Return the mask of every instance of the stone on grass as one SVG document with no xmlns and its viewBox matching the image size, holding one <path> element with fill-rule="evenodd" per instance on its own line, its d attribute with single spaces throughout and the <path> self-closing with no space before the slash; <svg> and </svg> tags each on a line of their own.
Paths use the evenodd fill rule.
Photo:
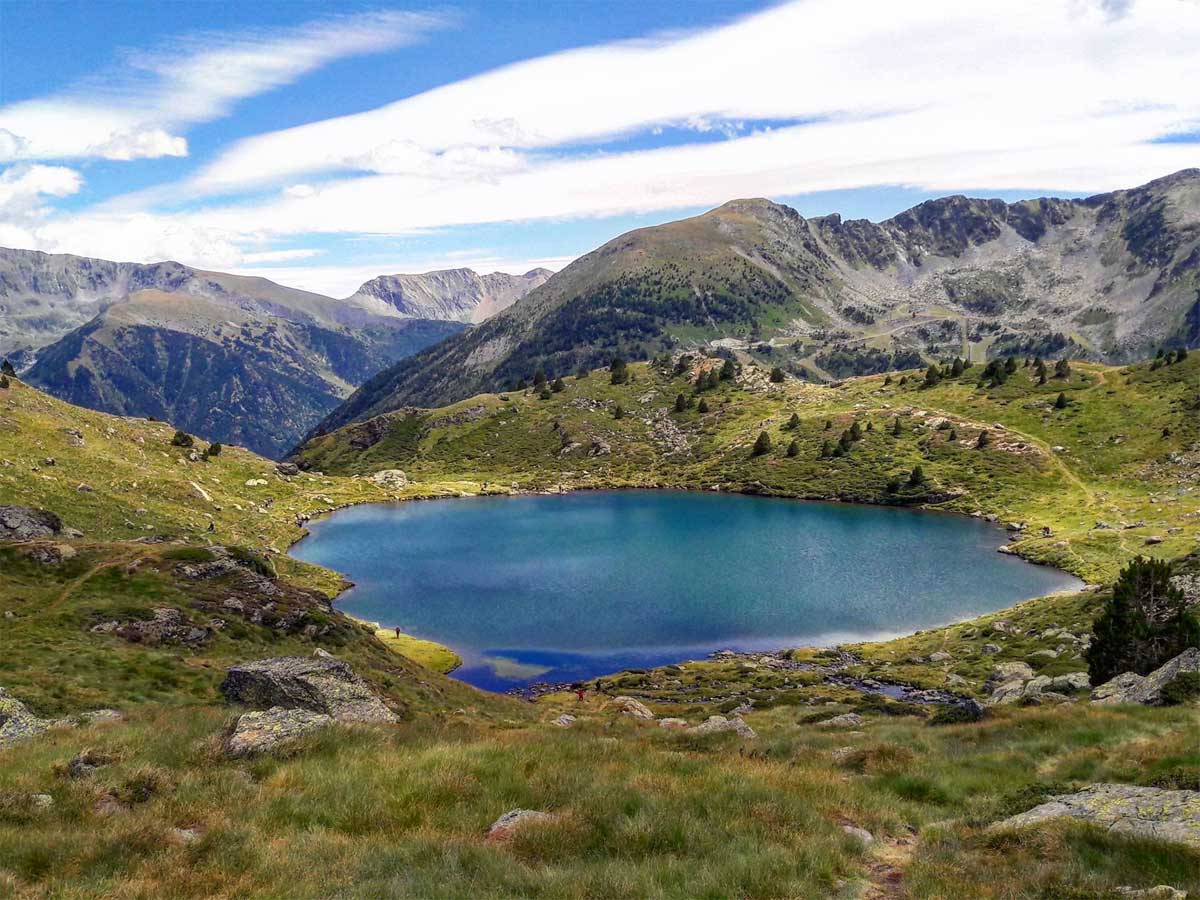
<svg viewBox="0 0 1200 900">
<path fill-rule="evenodd" d="M 1145 677 L 1131 672 L 1124 673 L 1097 687 L 1091 692 L 1091 702 L 1095 704 L 1110 705 L 1125 703 L 1136 703 L 1154 706 L 1160 702 L 1162 689 L 1180 674 L 1200 672 L 1200 648 L 1189 648 Z"/>
<path fill-rule="evenodd" d="M 744 739 L 751 740 L 757 739 L 757 735 L 752 728 L 739 717 L 728 717 L 717 715 L 712 715 L 704 722 L 688 730 L 690 734 L 699 735 L 728 732 L 735 732 Z"/>
<path fill-rule="evenodd" d="M 490 827 L 486 837 L 487 842 L 498 842 L 505 841 L 511 838 L 517 830 L 531 823 L 549 823 L 558 819 L 555 815 L 541 811 L 518 809 L 508 811 L 496 820 Z"/>
<path fill-rule="evenodd" d="M 36 716 L 20 701 L 13 697 L 4 689 L 0 687 L 0 749 L 40 734 L 55 724 L 52 720 L 47 720 Z"/>
<path fill-rule="evenodd" d="M 345 722 L 395 722 L 397 717 L 354 671 L 348 663 L 332 657 L 275 657 L 232 666 L 219 689 L 228 702 L 242 704 L 258 709 L 281 707 L 291 709 L 305 709 L 324 714 Z"/>
<path fill-rule="evenodd" d="M 69 778 L 76 779 L 86 777 L 103 767 L 111 764 L 115 761 L 113 757 L 101 751 L 89 748 L 82 751 L 70 760 L 66 767 L 66 774 Z"/>
<path fill-rule="evenodd" d="M 655 719 L 655 714 L 647 707 L 643 703 L 632 697 L 626 696 L 618 696 L 611 701 L 612 705 L 618 709 L 624 714 L 642 720 L 651 720 Z"/>
<path fill-rule="evenodd" d="M 933 652 L 929 657 L 930 661 L 934 663 L 945 662 L 952 660 L 953 656 L 949 652 L 942 650 Z"/>
<path fill-rule="evenodd" d="M 388 489 L 400 489 L 408 486 L 408 480 L 406 474 L 402 470 L 396 469 L 384 469 L 376 472 L 369 477 L 369 480 L 378 486 Z"/>
<path fill-rule="evenodd" d="M 559 727 L 569 727 L 576 721 L 576 717 L 569 714 L 562 714 L 552 722 Z"/>
<path fill-rule="evenodd" d="M 842 826 L 843 832 L 857 839 L 866 846 L 874 842 L 874 838 L 872 834 L 865 829 L 847 824 Z"/>
<path fill-rule="evenodd" d="M 664 729 L 671 730 L 679 730 L 689 728 L 689 723 L 685 719 L 674 717 L 668 717 L 659 720 L 659 726 Z"/>
<path fill-rule="evenodd" d="M 1187 900 L 1188 895 L 1186 891 L 1165 884 L 1141 889 L 1125 886 L 1115 888 L 1116 896 L 1122 900 Z"/>
<path fill-rule="evenodd" d="M 1035 825 L 1047 820 L 1064 817 L 1101 826 L 1111 832 L 1135 837 L 1146 838 L 1200 848 L 1200 791 L 1174 790 L 1129 785 L 1100 783 L 1092 785 L 1077 793 L 1052 797 L 1048 802 L 994 825 L 995 829 L 1012 829 Z"/>
<path fill-rule="evenodd" d="M 58 516 L 50 511 L 23 506 L 9 505 L 0 507 L 0 541 L 23 541 L 55 537 L 62 532 L 62 523 Z"/>
<path fill-rule="evenodd" d="M 331 716 L 302 708 L 273 707 L 267 710 L 250 711 L 239 716 L 230 735 L 225 744 L 225 750 L 230 756 L 239 757 L 271 752 L 286 743 L 330 725 L 335 721 Z"/>
<path fill-rule="evenodd" d="M 852 712 L 836 716 L 818 723 L 818 727 L 827 728 L 856 728 L 862 726 L 864 721 L 861 715 Z"/>
</svg>

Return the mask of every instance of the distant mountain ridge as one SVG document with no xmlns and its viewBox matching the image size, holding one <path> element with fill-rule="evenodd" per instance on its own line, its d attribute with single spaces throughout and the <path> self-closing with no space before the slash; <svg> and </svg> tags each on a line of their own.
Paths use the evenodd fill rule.
<svg viewBox="0 0 1200 900">
<path fill-rule="evenodd" d="M 466 328 L 468 323 L 506 305 L 550 274 L 541 270 L 522 276 L 479 276 L 469 270 L 393 276 L 414 299 L 405 307 L 362 292 L 340 300 L 254 277 L 199 270 L 173 262 L 141 264 L 0 248 L 0 356 L 14 356 L 30 382 L 70 402 L 111 413 L 161 418 L 210 440 L 240 444 L 268 456 L 280 456 L 366 379 L 401 358 Z"/>
<path fill-rule="evenodd" d="M 542 285 L 553 273 L 548 269 L 536 268 L 519 276 L 497 271 L 483 276 L 468 268 L 454 268 L 415 275 L 409 274 L 383 275 L 364 283 L 347 301 L 366 307 L 381 309 L 387 307 L 404 317 L 434 319 L 476 324 L 507 308 L 531 290 Z"/>
<path fill-rule="evenodd" d="M 602 365 L 615 354 L 636 360 L 678 347 L 719 345 L 769 359 L 807 377 L 827 379 L 918 365 L 930 358 L 1038 353 L 1123 362 L 1151 355 L 1161 346 L 1200 344 L 1200 170 L 1189 169 L 1136 188 L 1077 200 L 1045 198 L 1014 203 L 954 196 L 928 201 L 879 224 L 832 215 L 806 219 L 793 209 L 764 199 L 735 200 L 700 216 L 625 233 L 574 262 L 512 306 L 472 330 L 413 356 L 372 378 L 322 423 L 318 433 L 402 407 L 443 405 L 482 391 L 503 389 L 540 368 L 553 375 Z"/>
</svg>

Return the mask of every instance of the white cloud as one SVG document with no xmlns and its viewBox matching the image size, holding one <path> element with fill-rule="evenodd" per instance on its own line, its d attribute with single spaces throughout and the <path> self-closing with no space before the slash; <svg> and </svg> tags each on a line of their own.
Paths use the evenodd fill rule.
<svg viewBox="0 0 1200 900">
<path fill-rule="evenodd" d="M 103 255 L 115 243 L 142 258 L 173 257 L 211 267 L 252 265 L 246 257 L 275 239 L 322 233 L 406 233 L 448 226 L 651 212 L 717 204 L 737 196 L 784 196 L 824 190 L 900 184 L 938 192 L 993 190 L 1098 191 L 1136 184 L 1200 162 L 1197 144 L 1152 142 L 1157 136 L 1189 130 L 1200 117 L 1200 4 L 1175 0 L 992 0 L 897 3 L 892 0 L 801 0 L 710 30 L 563 52 L 499 69 L 369 111 L 248 139 L 233 146 L 186 184 L 39 224 L 29 239 L 44 248 Z M 669 128 L 723 132 L 660 149 L 614 152 L 613 140 Z M 345 266 L 302 267 L 315 290 L 347 277 Z M 191 203 L 184 212 L 155 212 L 155 196 Z"/>
<path fill-rule="evenodd" d="M 0 160 L 96 157 L 118 160 L 187 155 L 187 141 L 176 132 L 193 123 L 206 122 L 226 115 L 237 101 L 277 88 L 339 58 L 379 51 L 413 41 L 445 21 L 437 15 L 405 12 L 380 12 L 329 18 L 290 29 L 229 35 L 209 33 L 178 40 L 158 51 L 126 52 L 121 68 L 111 76 L 91 79 L 63 93 L 0 107 Z"/>
</svg>

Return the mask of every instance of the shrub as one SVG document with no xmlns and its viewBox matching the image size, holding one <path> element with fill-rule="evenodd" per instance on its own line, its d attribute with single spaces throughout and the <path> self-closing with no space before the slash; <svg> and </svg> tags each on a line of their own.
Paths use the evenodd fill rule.
<svg viewBox="0 0 1200 900">
<path fill-rule="evenodd" d="M 565 384 L 562 378 L 559 377 L 554 379 L 553 383 L 551 385 L 551 390 L 556 393 L 562 392 L 565 388 Z"/>
<path fill-rule="evenodd" d="M 737 366 L 732 359 L 726 359 L 721 368 L 719 376 L 720 380 L 733 380 L 737 373 Z"/>
<path fill-rule="evenodd" d="M 626 384 L 629 380 L 629 376 L 627 364 L 621 357 L 615 357 L 610 364 L 611 383 L 615 385 Z"/>
<path fill-rule="evenodd" d="M 701 398 L 698 404 L 697 408 L 698 412 L 703 414 L 709 412 L 709 407 L 706 400 L 703 398 Z"/>
<path fill-rule="evenodd" d="M 539 393 L 539 399 L 543 400 L 547 400 L 551 399 L 552 395 L 551 391 L 547 388 L 543 387 Z"/>
<path fill-rule="evenodd" d="M 9 379 L 7 375 L 0 375 L 0 389 L 9 389 Z"/>
<path fill-rule="evenodd" d="M 171 445 L 183 448 L 189 448 L 193 447 L 195 442 L 193 437 L 189 434 L 181 430 L 177 430 L 171 440 Z"/>
<path fill-rule="evenodd" d="M 785 375 L 783 369 L 777 365 L 771 370 L 770 377 L 770 381 L 773 383 L 782 383 L 785 379 Z"/>
<path fill-rule="evenodd" d="M 11 362 L 6 358 L 0 366 L 0 374 L 11 377 L 15 377 L 16 373 L 15 369 Z"/>
<path fill-rule="evenodd" d="M 1146 675 L 1191 646 L 1200 646 L 1200 624 L 1188 609 L 1183 591 L 1170 583 L 1171 567 L 1168 563 L 1138 556 L 1120 572 L 1101 613 L 1094 623 L 1092 643 L 1085 652 L 1092 684 L 1100 684 L 1126 671 Z"/>
<path fill-rule="evenodd" d="M 801 421 L 797 413 L 793 412 L 787 425 L 789 430 L 793 430 L 799 427 L 801 423 Z"/>
<path fill-rule="evenodd" d="M 1170 706 L 1187 704 L 1200 699 L 1200 672 L 1182 672 L 1177 675 L 1161 689 L 1160 696 L 1162 704 Z"/>
<path fill-rule="evenodd" d="M 222 444 L 218 442 L 213 442 L 205 449 L 205 456 L 208 458 L 219 456 L 223 449 Z"/>
<path fill-rule="evenodd" d="M 798 456 L 800 447 L 798 441 L 793 439 L 788 446 L 786 454 L 790 459 Z"/>
</svg>

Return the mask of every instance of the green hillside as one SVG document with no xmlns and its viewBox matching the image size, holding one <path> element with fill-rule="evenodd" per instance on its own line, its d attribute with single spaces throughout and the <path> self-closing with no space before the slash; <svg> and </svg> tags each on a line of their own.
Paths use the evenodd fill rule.
<svg viewBox="0 0 1200 900">
<path fill-rule="evenodd" d="M 1197 789 L 1200 760 L 1195 707 L 1092 706 L 1081 693 L 1060 704 L 996 706 L 982 722 L 940 725 L 933 706 L 892 701 L 830 681 L 823 673 L 836 654 L 808 649 L 769 659 L 717 659 L 599 678 L 582 699 L 554 693 L 534 703 L 479 692 L 403 656 L 327 604 L 340 577 L 284 556 L 308 516 L 346 504 L 386 499 L 575 486 L 687 486 L 937 506 L 1028 521 L 1019 551 L 1105 581 L 1135 552 L 1180 558 L 1196 549 L 1198 367 L 1195 355 L 1180 363 L 1122 369 L 1075 364 L 1070 378 L 1038 386 L 1023 369 L 997 388 L 977 388 L 978 368 L 927 389 L 867 377 L 831 389 L 771 380 L 754 367 L 695 396 L 698 405 L 674 413 L 676 394 L 691 395 L 691 367 L 632 365 L 630 383 L 613 385 L 606 370 L 566 381 L 559 392 L 483 396 L 439 411 L 390 416 L 323 437 L 303 450 L 298 475 L 239 448 L 176 447 L 171 426 L 79 410 L 12 380 L 0 392 L 0 502 L 56 511 L 67 530 L 52 538 L 0 546 L 0 717 L 13 697 L 46 719 L 115 707 L 123 718 L 96 717 L 0 748 L 0 893 L 20 897 L 941 897 L 1113 897 L 1118 886 L 1200 888 L 1200 854 L 1167 842 L 1058 821 L 1017 833 L 988 827 L 1053 795 L 1099 782 Z M 396 724 L 331 725 L 270 755 L 230 758 L 221 742 L 235 714 L 216 692 L 227 665 L 280 654 L 309 657 L 319 649 L 347 661 L 400 716 Z M 1054 627 L 1086 631 L 1104 591 L 1038 599 L 980 620 L 854 650 L 849 674 L 941 688 L 963 679 L 962 695 L 984 696 L 982 680 L 994 664 L 1024 661 L 1048 676 L 1084 667 L 1077 654 L 1042 657 Z M 752 699 L 744 721 L 758 736 L 676 730 L 624 714 L 614 697 L 631 694 L 692 726 Z M 549 814 L 506 838 L 488 838 L 489 825 L 514 808 Z M 857 420 L 863 433 L 845 456 L 817 458 Z M 366 475 L 398 466 L 409 474 L 406 488 L 381 488 Z M 888 490 L 887 480 L 920 464 L 929 481 Z M 851 711 L 863 719 L 849 729 L 822 724 Z M 982 450 L 969 446 L 984 423 L 994 439 Z M 762 430 L 773 449 L 750 456 Z M 1200 568 L 1196 557 L 1176 563 L 1184 575 Z"/>
</svg>

